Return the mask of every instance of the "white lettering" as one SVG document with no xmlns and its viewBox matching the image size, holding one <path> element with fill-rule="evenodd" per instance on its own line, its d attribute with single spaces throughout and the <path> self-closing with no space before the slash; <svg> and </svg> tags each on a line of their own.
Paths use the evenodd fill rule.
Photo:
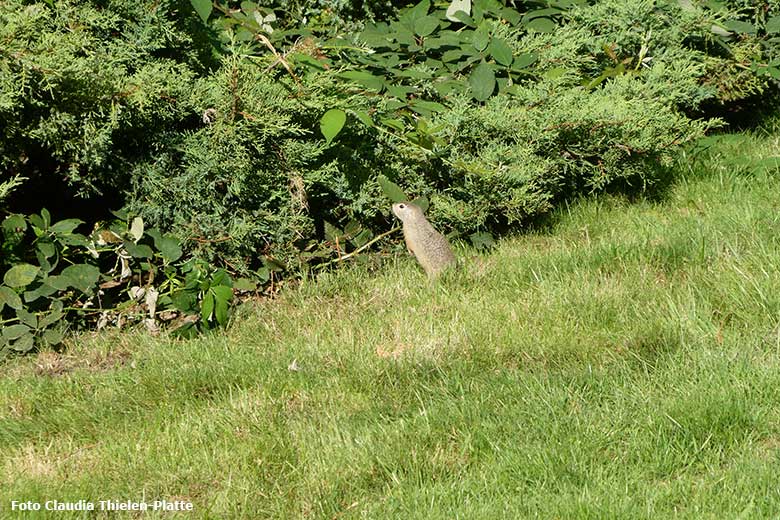
<svg viewBox="0 0 780 520">
<path fill-rule="evenodd" d="M 41 504 L 36 502 L 27 501 L 25 502 L 11 501 L 11 506 L 12 510 L 17 510 L 24 511 L 33 510 L 37 511 L 41 509 Z"/>
</svg>

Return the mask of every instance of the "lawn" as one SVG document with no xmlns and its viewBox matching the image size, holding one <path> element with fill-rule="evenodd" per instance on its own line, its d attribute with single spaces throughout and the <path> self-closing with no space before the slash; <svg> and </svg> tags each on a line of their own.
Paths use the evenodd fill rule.
<svg viewBox="0 0 780 520">
<path fill-rule="evenodd" d="M 0 518 L 26 517 L 11 511 L 11 501 L 180 501 L 192 504 L 194 518 L 465 518 L 778 518 L 780 503 L 780 172 L 764 159 L 780 155 L 780 123 L 752 134 L 713 142 L 708 152 L 680 155 L 671 184 L 646 196 L 605 195 L 571 202 L 540 225 L 484 254 L 460 247 L 463 269 L 432 285 L 409 257 L 388 258 L 379 270 L 351 266 L 284 290 L 276 300 L 243 306 L 227 332 L 186 342 L 134 331 L 78 336 L 65 354 L 43 353 L 0 365 Z M 168 512 L 126 513 L 119 517 L 168 518 Z M 69 515 L 87 518 L 117 517 L 101 511 Z M 69 517 L 43 511 L 27 517 Z"/>
</svg>

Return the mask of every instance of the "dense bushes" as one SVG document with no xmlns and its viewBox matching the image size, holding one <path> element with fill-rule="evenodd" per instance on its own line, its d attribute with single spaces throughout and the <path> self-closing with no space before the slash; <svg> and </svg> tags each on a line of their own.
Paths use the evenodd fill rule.
<svg viewBox="0 0 780 520">
<path fill-rule="evenodd" d="M 53 218 L 78 217 L 99 220 L 121 206 L 126 213 L 179 238 L 186 258 L 198 257 L 234 273 L 264 275 L 273 268 L 296 272 L 362 244 L 390 226 L 385 177 L 414 197 L 427 197 L 432 215 L 444 230 L 464 237 L 477 232 L 502 230 L 547 211 L 559 199 L 619 182 L 640 185 L 651 182 L 678 146 L 701 136 L 720 121 L 696 119 L 702 104 L 743 103 L 771 90 L 779 69 L 780 6 L 775 2 L 596 1 L 514 2 L 474 1 L 468 17 L 424 1 L 395 15 L 387 2 L 286 3 L 284 10 L 247 3 L 226 5 L 197 1 L 201 17 L 188 4 L 178 2 L 68 1 L 51 4 L 11 0 L 0 7 L 0 210 L 39 213 L 41 203 L 60 210 Z M 346 115 L 346 123 L 334 139 L 325 139 L 319 125 L 327 110 Z M 35 258 L 29 257 L 0 257 L 0 271 Z M 74 209 L 58 201 L 79 194 L 87 203 Z M 377 21 L 358 33 L 365 20 Z"/>
</svg>

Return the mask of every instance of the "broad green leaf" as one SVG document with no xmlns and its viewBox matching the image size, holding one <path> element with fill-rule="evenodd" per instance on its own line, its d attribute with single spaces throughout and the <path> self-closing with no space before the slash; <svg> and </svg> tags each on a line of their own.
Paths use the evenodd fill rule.
<svg viewBox="0 0 780 520">
<path fill-rule="evenodd" d="M 756 28 L 753 24 L 746 22 L 738 20 L 730 20 L 725 23 L 727 28 L 737 33 L 756 34 Z"/>
<path fill-rule="evenodd" d="M 512 64 L 513 59 L 511 47 L 503 39 L 494 37 L 490 43 L 488 51 L 493 58 L 499 63 L 503 65 L 508 66 Z"/>
<path fill-rule="evenodd" d="M 490 39 L 489 29 L 490 29 L 488 21 L 483 21 L 474 33 L 472 39 L 472 44 L 475 49 L 479 51 L 482 51 L 486 49 L 489 43 Z"/>
<path fill-rule="evenodd" d="M 557 67 L 548 70 L 544 72 L 543 76 L 547 79 L 552 80 L 562 77 L 568 71 L 564 68 Z"/>
<path fill-rule="evenodd" d="M 215 302 L 214 296 L 212 292 L 208 291 L 204 296 L 201 306 L 201 319 L 203 323 L 208 323 L 209 319 L 210 320 L 214 310 Z"/>
<path fill-rule="evenodd" d="M 333 224 L 326 220 L 324 223 L 324 229 L 325 239 L 330 242 L 334 242 L 340 237 L 344 235 L 343 231 Z"/>
<path fill-rule="evenodd" d="M 537 61 L 537 55 L 534 53 L 525 53 L 520 55 L 515 58 L 512 65 L 513 69 L 521 69 L 525 68 Z"/>
<path fill-rule="evenodd" d="M 766 30 L 767 34 L 773 34 L 780 33 L 780 15 L 774 16 L 769 18 L 766 23 Z"/>
<path fill-rule="evenodd" d="M 3 327 L 2 332 L 3 337 L 8 341 L 17 339 L 27 333 L 31 330 L 27 325 L 19 324 L 12 325 Z"/>
<path fill-rule="evenodd" d="M 373 121 L 371 117 L 367 112 L 363 111 L 355 110 L 353 113 L 361 123 L 368 127 L 373 127 L 374 125 Z"/>
<path fill-rule="evenodd" d="M 40 230 L 46 230 L 46 225 L 44 219 L 40 216 L 35 214 L 31 214 L 28 218 L 32 226 Z"/>
<path fill-rule="evenodd" d="M 256 282 L 248 278 L 244 277 L 237 279 L 234 285 L 234 288 L 240 291 L 253 291 L 257 289 L 257 285 Z"/>
<path fill-rule="evenodd" d="M 58 290 L 62 291 L 66 290 L 70 287 L 69 283 L 69 279 L 58 275 L 53 275 L 55 276 L 50 276 L 45 279 L 45 283 L 50 286 Z"/>
<path fill-rule="evenodd" d="M 346 71 L 337 75 L 342 78 L 361 85 L 371 90 L 381 91 L 384 85 L 385 80 L 383 76 L 376 76 L 368 72 L 362 71 Z"/>
<path fill-rule="evenodd" d="M 438 112 L 446 111 L 447 107 L 439 103 L 430 101 L 422 100 L 415 100 L 408 106 L 413 110 L 424 115 L 427 115 L 431 113 Z"/>
<path fill-rule="evenodd" d="M 55 255 L 56 249 L 54 245 L 50 242 L 41 242 L 43 241 L 37 243 L 36 248 L 43 254 L 44 258 L 49 258 Z"/>
<path fill-rule="evenodd" d="M 486 249 L 491 248 L 495 246 L 495 241 L 493 237 L 490 233 L 486 232 L 478 232 L 470 235 L 469 237 L 473 245 L 477 249 Z"/>
<path fill-rule="evenodd" d="M 29 303 L 34 301 L 41 297 L 45 297 L 50 296 L 58 290 L 48 284 L 44 283 L 37 288 L 31 291 L 27 291 L 23 294 L 25 302 Z"/>
<path fill-rule="evenodd" d="M 346 121 L 346 113 L 340 109 L 329 109 L 322 117 L 320 121 L 320 130 L 329 145 L 342 129 Z"/>
<path fill-rule="evenodd" d="M 169 263 L 174 262 L 182 257 L 183 252 L 178 240 L 176 238 L 169 236 L 162 236 L 159 241 L 155 241 L 155 244 L 160 251 L 165 261 Z"/>
<path fill-rule="evenodd" d="M 430 0 L 421 0 L 420 2 L 406 12 L 410 20 L 414 22 L 419 19 L 427 15 L 430 8 Z"/>
<path fill-rule="evenodd" d="M 10 287 L 24 287 L 33 281 L 40 271 L 40 267 L 29 264 L 19 264 L 10 268 L 5 274 L 3 279 L 5 284 Z"/>
<path fill-rule="evenodd" d="M 48 327 L 61 319 L 64 315 L 61 302 L 55 302 L 60 304 L 53 309 L 53 310 L 44 316 L 39 320 L 39 327 L 44 328 Z"/>
<path fill-rule="evenodd" d="M 218 285 L 211 288 L 214 293 L 217 301 L 221 301 L 228 302 L 232 300 L 233 294 L 232 288 L 224 285 Z"/>
<path fill-rule="evenodd" d="M 423 37 L 427 36 L 431 34 L 438 28 L 439 24 L 439 19 L 434 16 L 424 16 L 424 17 L 417 19 L 414 24 L 415 33 L 420 36 Z"/>
<path fill-rule="evenodd" d="M 56 233 L 62 233 L 67 234 L 71 233 L 80 225 L 84 223 L 81 219 L 67 219 L 58 222 L 51 226 L 50 230 Z"/>
<path fill-rule="evenodd" d="M 9 239 L 14 235 L 21 234 L 27 229 L 27 223 L 23 216 L 18 214 L 14 214 L 5 218 L 2 223 L 2 228 L 5 236 Z"/>
<path fill-rule="evenodd" d="M 153 258 L 153 251 L 148 245 L 144 244 L 135 244 L 126 240 L 124 243 L 124 247 L 128 254 L 135 258 Z"/>
<path fill-rule="evenodd" d="M 44 332 L 42 337 L 44 341 L 50 346 L 55 346 L 60 344 L 64 338 L 64 334 L 58 330 L 51 330 L 51 329 Z"/>
<path fill-rule="evenodd" d="M 11 308 L 17 310 L 22 308 L 22 303 L 21 299 L 18 294 L 8 287 L 0 286 L 0 311 L 2 311 L 4 305 L 7 305 Z"/>
<path fill-rule="evenodd" d="M 532 19 L 525 24 L 526 28 L 530 31 L 543 32 L 549 33 L 554 31 L 556 27 L 555 22 L 548 18 L 544 17 L 539 17 Z"/>
<path fill-rule="evenodd" d="M 100 272 L 98 268 L 92 265 L 86 264 L 77 264 L 66 267 L 61 273 L 60 277 L 66 280 L 69 285 L 76 288 L 85 293 L 89 292 L 97 283 L 100 276 Z"/>
<path fill-rule="evenodd" d="M 391 181 L 384 175 L 379 175 L 378 180 L 379 184 L 385 195 L 393 202 L 402 202 L 408 200 L 402 189 L 396 184 Z"/>
<path fill-rule="evenodd" d="M 197 308 L 197 297 L 193 292 L 182 290 L 175 293 L 171 297 L 174 307 L 181 312 L 188 314 L 194 313 Z"/>
<path fill-rule="evenodd" d="M 34 337 L 30 334 L 25 334 L 17 340 L 10 347 L 17 352 L 24 353 L 28 352 L 34 348 Z"/>
<path fill-rule="evenodd" d="M 476 67 L 469 76 L 469 84 L 471 88 L 472 96 L 479 101 L 485 101 L 491 96 L 496 86 L 496 80 L 494 71 L 488 64 L 483 62 Z"/>
<path fill-rule="evenodd" d="M 447 19 L 453 22 L 457 22 L 461 20 L 456 16 L 456 12 L 461 12 L 467 16 L 471 15 L 471 0 L 452 0 L 449 5 L 446 11 L 446 15 Z"/>
<path fill-rule="evenodd" d="M 20 309 L 16 310 L 16 315 L 20 322 L 27 325 L 32 328 L 38 328 L 38 320 L 37 315 L 23 308 Z"/>
<path fill-rule="evenodd" d="M 412 201 L 411 202 L 419 207 L 424 212 L 428 211 L 429 205 L 429 201 L 427 197 L 422 196 L 416 198 Z"/>
<path fill-rule="evenodd" d="M 219 269 L 214 272 L 211 278 L 211 286 L 214 287 L 219 286 L 223 286 L 232 287 L 232 280 L 229 274 L 223 269 Z"/>
<path fill-rule="evenodd" d="M 405 130 L 404 122 L 402 120 L 391 118 L 382 118 L 380 122 L 386 126 L 401 132 Z"/>
<path fill-rule="evenodd" d="M 216 320 L 220 326 L 225 326 L 227 322 L 228 310 L 228 302 L 224 300 L 217 299 L 215 303 L 214 313 Z"/>
<path fill-rule="evenodd" d="M 204 24 L 208 19 L 213 9 L 213 5 L 211 0 L 190 0 L 195 10 L 200 17 Z"/>
</svg>

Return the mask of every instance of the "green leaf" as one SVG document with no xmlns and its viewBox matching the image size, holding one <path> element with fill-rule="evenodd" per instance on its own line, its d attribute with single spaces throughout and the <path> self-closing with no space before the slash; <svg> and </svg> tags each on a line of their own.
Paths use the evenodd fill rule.
<svg viewBox="0 0 780 520">
<path fill-rule="evenodd" d="M 218 299 L 215 304 L 214 312 L 216 320 L 220 326 L 225 326 L 227 322 L 228 310 L 228 304 L 226 301 Z"/>
<path fill-rule="evenodd" d="M 52 311 L 44 316 L 39 320 L 39 328 L 46 328 L 58 321 L 64 316 L 63 307 L 62 302 L 57 300 L 54 303 Z"/>
<path fill-rule="evenodd" d="M 197 296 L 192 292 L 184 290 L 180 290 L 172 295 L 171 299 L 173 304 L 176 309 L 186 314 L 193 314 L 197 309 Z"/>
<path fill-rule="evenodd" d="M 40 216 L 35 214 L 32 214 L 28 217 L 30 222 L 34 227 L 39 229 L 40 230 L 45 230 L 46 226 L 45 222 Z"/>
<path fill-rule="evenodd" d="M 3 327 L 2 332 L 3 337 L 8 341 L 14 340 L 19 338 L 31 330 L 27 325 L 19 324 L 12 325 Z"/>
<path fill-rule="evenodd" d="M 488 64 L 483 62 L 476 67 L 469 76 L 469 84 L 474 98 L 479 101 L 486 101 L 492 94 L 496 85 L 496 80 L 494 71 Z"/>
<path fill-rule="evenodd" d="M 324 229 L 325 239 L 330 242 L 333 242 L 344 234 L 343 231 L 336 226 L 329 222 L 330 221 L 324 220 Z"/>
<path fill-rule="evenodd" d="M 780 15 L 774 16 L 767 19 L 766 26 L 766 30 L 767 34 L 773 34 L 780 33 Z"/>
<path fill-rule="evenodd" d="M 428 211 L 429 205 L 429 201 L 427 197 L 422 196 L 416 198 L 412 201 L 411 202 L 416 205 L 424 212 Z"/>
<path fill-rule="evenodd" d="M 71 233 L 80 225 L 84 223 L 81 219 L 67 219 L 58 222 L 51 226 L 50 230 L 56 233 L 60 233 L 67 234 Z"/>
<path fill-rule="evenodd" d="M 503 39 L 494 37 L 491 42 L 488 51 L 493 58 L 499 63 L 506 66 L 511 65 L 513 60 L 512 51 L 511 47 Z"/>
<path fill-rule="evenodd" d="M 490 233 L 486 232 L 480 232 L 476 233 L 472 233 L 469 237 L 473 245 L 477 249 L 487 249 L 491 248 L 495 246 L 495 241 L 493 237 Z"/>
<path fill-rule="evenodd" d="M 32 302 L 36 300 L 41 297 L 45 297 L 50 296 L 58 290 L 48 284 L 44 283 L 37 288 L 31 291 L 24 292 L 24 301 L 28 303 Z"/>
<path fill-rule="evenodd" d="M 527 67 L 534 63 L 538 58 L 536 54 L 532 52 L 533 53 L 525 53 L 518 56 L 514 59 L 512 67 L 514 69 L 522 69 Z"/>
<path fill-rule="evenodd" d="M 38 324 L 38 320 L 36 315 L 23 308 L 16 310 L 16 315 L 20 322 L 27 325 L 32 328 L 37 328 Z"/>
<path fill-rule="evenodd" d="M 55 255 L 56 249 L 54 245 L 50 242 L 41 242 L 36 243 L 36 248 L 43 254 L 44 258 L 49 258 Z"/>
<path fill-rule="evenodd" d="M 237 279 L 234 285 L 234 289 L 241 291 L 253 291 L 257 289 L 257 285 L 255 281 L 245 277 Z"/>
<path fill-rule="evenodd" d="M 69 279 L 58 275 L 53 275 L 55 276 L 50 276 L 45 279 L 45 283 L 50 286 L 58 290 L 63 291 L 67 290 L 69 286 Z"/>
<path fill-rule="evenodd" d="M 544 72 L 543 76 L 547 79 L 552 80 L 557 79 L 565 75 L 568 70 L 564 68 L 556 67 L 557 68 L 552 68 Z"/>
<path fill-rule="evenodd" d="M 422 37 L 428 36 L 434 32 L 439 26 L 439 20 L 437 17 L 428 15 L 418 19 L 414 23 L 414 29 L 416 34 Z"/>
<path fill-rule="evenodd" d="M 409 104 L 410 109 L 423 115 L 427 116 L 435 112 L 442 112 L 447 110 L 447 107 L 439 103 L 430 101 L 416 99 Z"/>
<path fill-rule="evenodd" d="M 327 144 L 330 144 L 342 129 L 346 121 L 346 113 L 340 109 L 330 109 L 324 114 L 320 120 L 320 128 L 321 132 L 325 138 Z"/>
<path fill-rule="evenodd" d="M 225 301 L 229 302 L 233 296 L 233 292 L 231 287 L 224 285 L 216 285 L 218 286 L 212 287 L 212 289 L 218 301 Z"/>
<path fill-rule="evenodd" d="M 60 276 L 66 280 L 69 285 L 76 288 L 87 294 L 97 283 L 100 276 L 100 272 L 98 268 L 92 265 L 86 264 L 77 264 L 66 267 L 62 272 Z"/>
<path fill-rule="evenodd" d="M 153 251 L 148 245 L 142 244 L 135 244 L 129 241 L 125 241 L 123 245 L 128 254 L 135 258 L 153 258 Z"/>
<path fill-rule="evenodd" d="M 44 342 L 51 346 L 55 346 L 60 344 L 64 340 L 64 335 L 62 331 L 49 329 L 44 332 L 42 338 Z"/>
<path fill-rule="evenodd" d="M 210 285 L 213 287 L 222 285 L 223 286 L 232 287 L 232 280 L 228 273 L 223 269 L 217 269 L 211 277 L 211 281 Z"/>
<path fill-rule="evenodd" d="M 353 113 L 361 123 L 368 127 L 374 127 L 373 121 L 371 117 L 367 112 L 363 111 L 355 110 Z"/>
<path fill-rule="evenodd" d="M 6 272 L 3 279 L 5 284 L 10 287 L 24 287 L 33 281 L 40 271 L 40 267 L 24 263 L 26 264 L 19 264 L 12 267 Z"/>
<path fill-rule="evenodd" d="M 5 218 L 2 223 L 2 228 L 5 236 L 9 239 L 13 236 L 23 234 L 27 228 L 27 223 L 23 216 L 18 214 L 14 214 Z"/>
<path fill-rule="evenodd" d="M 408 198 L 399 186 L 391 181 L 385 175 L 379 175 L 377 179 L 384 194 L 393 202 L 402 202 L 408 200 Z"/>
<path fill-rule="evenodd" d="M 166 262 L 171 263 L 181 258 L 183 252 L 178 240 L 171 236 L 162 236 L 159 241 L 155 240 L 155 244 Z"/>
<path fill-rule="evenodd" d="M 200 17 L 204 24 L 208 19 L 212 11 L 213 7 L 211 0 L 190 0 L 195 10 Z"/>
<path fill-rule="evenodd" d="M 362 71 L 346 71 L 338 74 L 339 77 L 361 85 L 371 90 L 381 91 L 384 85 L 385 80 L 383 76 L 376 76 L 368 72 Z"/>
<path fill-rule="evenodd" d="M 406 14 L 410 20 L 415 21 L 425 16 L 428 12 L 430 8 L 430 0 L 422 0 L 412 8 L 408 10 Z"/>
<path fill-rule="evenodd" d="M 4 305 L 7 305 L 11 308 L 17 310 L 22 308 L 22 303 L 21 299 L 18 294 L 8 287 L 0 286 L 0 311 L 2 311 Z"/>
<path fill-rule="evenodd" d="M 731 30 L 738 33 L 755 34 L 756 32 L 756 28 L 753 24 L 746 22 L 738 20 L 730 20 L 725 23 L 726 27 Z"/>
<path fill-rule="evenodd" d="M 16 342 L 11 345 L 12 349 L 18 352 L 25 353 L 31 351 L 34 347 L 34 337 L 30 334 L 26 334 L 18 339 Z"/>
<path fill-rule="evenodd" d="M 525 24 L 527 30 L 532 31 L 550 33 L 555 31 L 556 25 L 554 21 L 548 18 L 544 17 L 540 17 L 532 19 Z"/>
<path fill-rule="evenodd" d="M 475 31 L 474 31 L 472 39 L 472 44 L 475 49 L 479 51 L 482 51 L 486 49 L 490 40 L 489 28 L 489 24 L 487 21 L 483 21 Z"/>
<path fill-rule="evenodd" d="M 214 310 L 215 302 L 213 292 L 209 291 L 204 294 L 203 300 L 201 304 L 201 319 L 203 323 L 208 323 L 209 319 L 210 320 Z"/>
</svg>

